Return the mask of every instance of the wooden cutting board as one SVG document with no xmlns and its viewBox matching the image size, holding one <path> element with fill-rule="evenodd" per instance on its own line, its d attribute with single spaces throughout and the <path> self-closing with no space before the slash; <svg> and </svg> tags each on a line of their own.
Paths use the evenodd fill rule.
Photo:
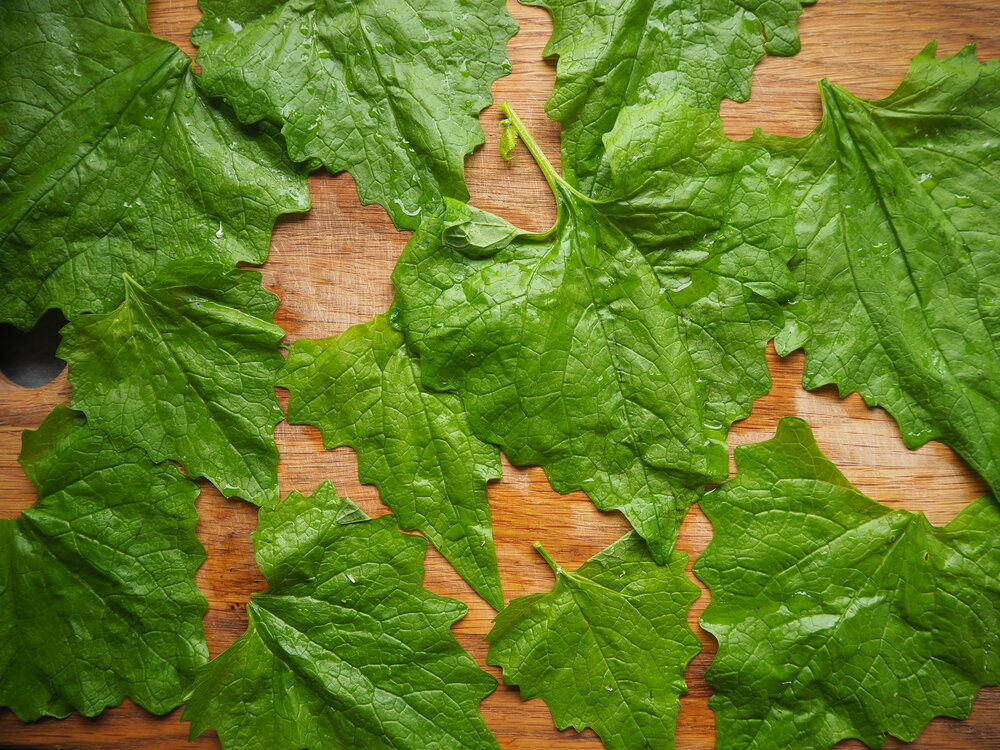
<svg viewBox="0 0 1000 750">
<path fill-rule="evenodd" d="M 885 96 L 897 86 L 911 58 L 931 39 L 939 40 L 939 54 L 949 54 L 974 41 L 983 60 L 1000 55 L 1000 3 L 989 0 L 819 0 L 801 19 L 802 52 L 794 58 L 769 58 L 757 68 L 751 103 L 723 105 L 729 135 L 744 138 L 756 127 L 788 135 L 806 134 L 819 120 L 816 82 L 825 76 L 863 97 Z M 320 172 L 310 179 L 314 207 L 309 214 L 278 221 L 264 283 L 283 298 L 276 320 L 287 332 L 287 340 L 334 335 L 387 309 L 392 293 L 389 273 L 408 237 L 396 232 L 380 207 L 359 205 L 351 177 Z M 770 438 L 779 418 L 794 414 L 809 420 L 824 451 L 859 488 L 885 504 L 927 513 L 933 523 L 945 523 L 986 488 L 950 449 L 934 442 L 913 453 L 904 447 L 895 423 L 880 409 L 868 409 L 856 394 L 840 400 L 832 387 L 808 393 L 801 388 L 802 355 L 779 358 L 770 351 L 773 391 L 758 402 L 751 417 L 733 427 L 731 445 Z M 516 469 L 505 463 L 505 477 L 490 489 L 501 574 L 508 599 L 551 588 L 551 572 L 530 546 L 537 539 L 563 564 L 573 568 L 620 536 L 628 526 L 618 514 L 600 514 L 583 494 L 556 495 L 538 468 Z M 253 561 L 249 534 L 255 527 L 255 508 L 225 499 L 206 484 L 199 502 L 199 533 L 209 556 L 197 579 L 211 606 L 204 621 L 212 657 L 228 647 L 245 629 L 245 605 L 251 593 L 265 587 Z M 0 745 L 93 748 L 186 748 L 187 724 L 179 721 L 180 711 L 154 718 L 127 701 L 96 719 L 45 720 L 23 726 L 7 711 L 0 712 Z M 509 164 L 498 157 L 498 110 L 492 107 L 482 115 L 488 143 L 466 162 L 474 202 L 529 230 L 548 229 L 556 213 L 547 187 L 524 150 Z M 554 163 L 559 163 L 558 127 L 545 118 L 543 107 L 554 80 L 554 63 L 540 59 L 552 26 L 546 11 L 509 3 L 522 31 L 509 44 L 514 73 L 494 86 L 496 100 L 510 100 Z M 29 391 L 0 377 L 0 517 L 12 517 L 34 502 L 33 490 L 17 465 L 21 430 L 38 426 L 54 404 L 68 401 L 70 390 L 64 373 L 50 385 Z M 387 512 L 373 487 L 358 484 L 355 455 L 348 448 L 325 452 L 316 429 L 281 424 L 277 431 L 282 491 L 309 490 L 328 478 L 372 515 Z M 502 747 L 532 750 L 574 746 L 601 747 L 594 733 L 557 732 L 542 701 L 521 702 L 516 689 L 502 686 L 481 707 Z M 968 721 L 935 720 L 911 748 L 1000 749 L 1000 688 L 982 690 Z M 712 689 L 702 679 L 714 653 L 714 641 L 696 625 L 708 598 L 704 592 L 689 619 L 706 646 L 687 671 L 690 694 L 684 699 L 678 726 L 678 748 L 689 750 L 714 747 L 714 718 L 706 703 Z M 431 549 L 428 555 L 426 584 L 434 591 L 466 601 L 470 614 L 455 627 L 455 634 L 481 665 L 499 678 L 499 670 L 485 666 L 485 636 L 493 614 Z M 198 17 L 195 0 L 153 0 L 149 15 L 153 30 L 193 53 L 185 38 Z M 695 557 L 706 547 L 712 528 L 696 508 L 683 527 L 678 547 Z M 219 746 L 213 733 L 196 741 L 200 748 Z M 864 747 L 852 740 L 838 747 Z M 892 739 L 886 747 L 904 747 Z"/>
</svg>

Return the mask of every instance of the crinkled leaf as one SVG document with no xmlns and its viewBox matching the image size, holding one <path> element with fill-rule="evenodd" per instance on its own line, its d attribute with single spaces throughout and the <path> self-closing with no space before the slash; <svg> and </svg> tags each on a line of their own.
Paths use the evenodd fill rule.
<svg viewBox="0 0 1000 750">
<path fill-rule="evenodd" d="M 496 610 L 504 606 L 486 487 L 487 481 L 502 476 L 498 450 L 474 438 L 462 403 L 455 395 L 431 393 L 421 387 L 417 359 L 406 350 L 402 335 L 389 327 L 384 315 L 350 329 L 339 336 L 322 340 L 299 340 L 293 345 L 278 384 L 290 390 L 289 422 L 318 426 L 328 449 L 348 444 L 358 452 L 360 480 L 377 485 L 383 502 L 393 509 L 402 529 L 422 531 L 472 587 Z"/>
<path fill-rule="evenodd" d="M 497 747 L 477 708 L 496 684 L 460 646 L 448 628 L 467 611 L 463 603 L 432 594 L 422 586 L 426 540 L 399 532 L 392 516 L 360 520 L 361 511 L 324 482 L 310 499 L 294 492 L 276 507 L 262 509 L 254 543 L 257 561 L 270 586 L 267 592 L 253 595 L 247 607 L 248 629 L 233 645 L 197 673 L 183 717 L 192 721 L 192 738 L 214 727 L 224 747 L 270 750 L 382 748 L 490 748 Z"/>
<path fill-rule="evenodd" d="M 882 747 L 886 732 L 912 742 L 934 716 L 966 717 L 980 686 L 1000 682 L 1000 536 L 1000 509 L 990 496 L 971 504 L 946 527 L 932 527 L 923 515 L 887 508 L 862 495 L 820 452 L 805 421 L 784 418 L 773 440 L 736 449 L 738 476 L 704 498 L 701 505 L 713 524 L 714 539 L 694 567 L 697 575 L 710 587 L 713 597 L 700 622 L 719 640 L 719 652 L 705 678 L 717 689 L 710 703 L 715 711 L 719 749 L 827 749 L 844 738 L 857 737 L 872 747 Z"/>
<path fill-rule="evenodd" d="M 655 274 L 636 248 L 589 206 L 566 193 L 560 184 L 557 195 L 564 208 L 557 235 L 548 240 L 523 239 L 514 242 L 491 257 L 475 260 L 442 245 L 440 220 L 426 222 L 414 236 L 394 272 L 398 319 L 419 353 L 426 385 L 437 390 L 455 388 L 463 397 L 476 435 L 500 445 L 515 464 L 541 464 L 558 493 L 584 488 L 601 510 L 620 509 L 665 560 L 684 514 L 711 473 L 704 450 L 706 440 L 693 366 L 683 344 L 679 320 L 660 290 Z"/>
<path fill-rule="evenodd" d="M 0 519 L 0 705 L 10 707 L 23 722 L 46 716 L 64 717 L 75 709 L 90 717 L 129 698 L 153 713 L 165 713 L 179 704 L 195 669 L 209 658 L 201 620 L 208 607 L 193 578 L 206 555 L 195 534 L 197 486 L 170 464 L 153 465 L 138 448 L 120 453 L 101 433 L 88 427 L 83 416 L 59 405 L 36 431 L 24 432 L 20 462 L 38 492 L 38 500 L 17 519 Z"/>
<path fill-rule="evenodd" d="M 785 320 L 779 303 L 790 300 L 797 290 L 787 266 L 796 243 L 786 202 L 777 197 L 768 178 L 765 152 L 726 138 L 718 114 L 685 106 L 678 95 L 625 111 L 605 141 L 618 198 L 602 203 L 601 208 L 640 248 L 660 280 L 661 287 L 680 315 L 687 347 L 703 384 L 706 422 L 723 432 L 733 422 L 748 416 L 754 400 L 770 391 L 771 380 L 765 356 L 766 345 L 781 329 Z"/>
<path fill-rule="evenodd" d="M 541 697 L 549 706 L 558 729 L 592 727 L 609 750 L 673 749 L 680 695 L 687 693 L 684 675 L 686 665 L 700 649 L 700 642 L 687 624 L 687 612 L 700 591 L 684 574 L 687 555 L 675 552 L 666 566 L 655 563 L 642 539 L 632 532 L 590 560 L 574 572 L 565 571 L 550 560 L 557 577 L 552 592 L 517 598 L 498 615 L 487 639 L 491 644 L 487 662 L 503 667 L 505 682 L 520 686 L 522 699 Z"/>
<path fill-rule="evenodd" d="M 177 258 L 205 254 L 231 266 L 238 261 L 264 262 L 272 226 L 278 214 L 309 208 L 304 176 L 292 167 L 281 144 L 265 133 L 242 127 L 235 118 L 203 99 L 190 68 L 190 61 L 177 47 L 149 33 L 144 4 L 135 0 L 11 0 L 0 7 L 0 318 L 29 328 L 48 307 L 60 307 L 69 320 L 82 312 L 109 312 L 124 298 L 123 272 L 145 285 Z"/>
<path fill-rule="evenodd" d="M 319 161 L 332 172 L 347 170 L 354 176 L 361 201 L 383 204 L 398 227 L 413 229 L 419 222 L 418 214 L 439 211 L 443 195 L 467 200 L 463 158 L 484 140 L 477 114 L 491 102 L 491 83 L 511 70 L 505 44 L 518 28 L 500 0 L 423 0 L 419 3 L 377 0 L 346 4 L 324 0 L 201 0 L 204 18 L 192 37 L 201 47 L 197 59 L 203 67 L 206 90 L 229 101 L 245 123 L 265 120 L 281 125 L 292 159 Z"/>
<path fill-rule="evenodd" d="M 806 352 L 805 387 L 836 383 L 843 393 L 858 391 L 870 405 L 880 404 L 897 419 L 908 447 L 915 448 L 932 439 L 941 439 L 965 458 L 996 489 L 1000 489 L 1000 259 L 996 246 L 1000 230 L 1000 60 L 980 65 L 971 46 L 951 58 L 937 59 L 931 44 L 914 60 L 909 74 L 896 92 L 882 101 L 859 100 L 838 87 L 823 82 L 824 120 L 814 133 L 802 139 L 758 138 L 773 152 L 775 173 L 790 189 L 796 206 L 800 253 L 793 270 L 802 290 L 798 301 L 789 308 L 789 325 L 776 342 L 782 354 L 804 345 Z"/>
<path fill-rule="evenodd" d="M 502 220 L 475 209 L 452 205 L 444 218 L 426 221 L 407 246 L 393 275 L 396 286 L 395 320 L 420 355 L 424 384 L 436 390 L 455 389 L 463 398 L 477 436 L 500 445 L 515 464 L 541 464 L 557 492 L 585 489 L 600 509 L 620 509 L 650 544 L 655 559 L 666 562 L 685 512 L 708 479 L 726 474 L 724 431 L 769 386 L 763 344 L 778 328 L 777 299 L 788 294 L 786 255 L 767 195 L 756 191 L 762 180 L 761 149 L 726 141 L 716 115 L 672 102 L 672 106 L 636 110 L 636 118 L 615 135 L 616 155 L 620 150 L 619 199 L 597 203 L 581 195 L 559 178 L 527 138 L 555 193 L 559 214 L 555 228 L 539 236 L 497 227 Z M 649 155 L 639 161 L 624 156 L 629 153 Z M 476 244 L 483 236 L 491 240 L 486 248 Z"/>
<path fill-rule="evenodd" d="M 559 57 L 557 81 L 546 108 L 551 116 L 563 124 L 563 166 L 569 181 L 589 192 L 610 183 L 603 138 L 616 127 L 617 118 L 632 105 L 643 105 L 677 91 L 692 105 L 709 109 L 717 108 L 723 97 L 743 102 L 749 97 L 752 69 L 765 54 L 792 55 L 800 49 L 796 23 L 802 11 L 802 0 L 702 0 L 693 3 L 664 0 L 534 0 L 526 3 L 545 7 L 553 16 L 554 30 L 543 54 Z"/>
<path fill-rule="evenodd" d="M 74 386 L 72 402 L 121 449 L 138 444 L 155 460 L 177 459 L 192 476 L 206 476 L 226 496 L 237 496 L 257 504 L 268 504 L 278 498 L 277 466 L 278 454 L 273 435 L 275 425 L 284 417 L 274 392 L 275 378 L 284 361 L 277 346 L 284 332 L 271 321 L 279 299 L 261 287 L 259 272 L 237 271 L 221 274 L 211 264 L 187 260 L 168 269 L 148 288 L 128 277 L 125 304 L 107 315 L 83 315 L 64 328 L 59 355 L 69 363 L 68 377 Z"/>
</svg>

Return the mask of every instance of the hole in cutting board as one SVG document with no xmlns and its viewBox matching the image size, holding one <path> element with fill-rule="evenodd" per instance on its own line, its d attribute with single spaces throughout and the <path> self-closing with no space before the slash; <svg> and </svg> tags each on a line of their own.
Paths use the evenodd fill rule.
<svg viewBox="0 0 1000 750">
<path fill-rule="evenodd" d="M 46 312 L 32 330 L 23 331 L 8 323 L 0 323 L 0 372 L 14 383 L 26 388 L 37 388 L 52 382 L 66 366 L 66 362 L 55 355 L 61 341 L 60 330 L 68 322 L 60 311 L 54 309 Z"/>
</svg>

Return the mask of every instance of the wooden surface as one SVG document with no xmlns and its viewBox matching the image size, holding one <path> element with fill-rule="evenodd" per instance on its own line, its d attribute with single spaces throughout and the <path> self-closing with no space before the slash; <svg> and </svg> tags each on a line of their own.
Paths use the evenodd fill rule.
<svg viewBox="0 0 1000 750">
<path fill-rule="evenodd" d="M 769 58 L 757 70 L 751 103 L 723 105 L 729 135 L 745 138 L 755 126 L 785 134 L 805 134 L 818 120 L 817 80 L 826 76 L 866 98 L 888 94 L 900 80 L 910 59 L 931 39 L 938 39 L 941 54 L 951 54 L 970 41 L 978 43 L 981 60 L 1000 55 L 1000 5 L 994 0 L 821 0 L 801 18 L 802 51 L 796 58 Z M 314 209 L 306 216 L 279 221 L 264 283 L 283 298 L 276 321 L 287 331 L 287 340 L 333 335 L 386 309 L 392 295 L 389 273 L 405 242 L 378 206 L 359 206 L 350 176 L 319 173 L 310 179 Z M 809 420 L 824 451 L 859 488 L 887 505 L 925 511 L 934 523 L 945 523 L 986 489 L 949 449 L 933 443 L 914 453 L 905 449 L 895 425 L 882 410 L 867 409 L 857 395 L 841 400 L 830 387 L 809 394 L 800 388 L 801 355 L 780 359 L 770 352 L 775 388 L 731 434 L 732 445 L 768 439 L 781 416 L 797 415 Z M 621 516 L 597 512 L 583 494 L 555 495 L 539 469 L 516 469 L 505 463 L 505 477 L 490 488 L 500 569 L 508 599 L 551 587 L 551 573 L 530 547 L 538 539 L 563 565 L 575 567 L 626 531 Z M 265 587 L 253 561 L 249 533 L 256 527 L 253 507 L 225 500 L 207 486 L 199 501 L 199 533 L 209 556 L 197 579 L 211 605 L 205 621 L 211 655 L 216 656 L 244 630 L 248 595 Z M 128 702 L 93 721 L 77 717 L 20 725 L 7 710 L 0 713 L 0 745 L 93 748 L 186 748 L 187 725 L 179 722 L 180 711 L 154 718 Z M 493 107 L 482 116 L 488 144 L 467 160 L 473 201 L 527 229 L 547 229 L 554 217 L 554 206 L 543 181 L 524 151 L 509 164 L 497 157 L 498 111 Z M 543 108 L 554 78 L 554 64 L 539 57 L 552 26 L 546 12 L 510 3 L 522 30 L 509 44 L 514 73 L 494 86 L 496 100 L 509 99 L 554 162 L 558 163 L 558 128 L 545 118 Z M 0 378 L 0 516 L 12 517 L 33 502 L 33 490 L 17 466 L 21 429 L 37 427 L 54 404 L 69 400 L 65 373 L 48 386 L 28 391 Z M 328 478 L 370 513 L 386 512 L 373 488 L 359 484 L 352 450 L 324 451 L 317 430 L 283 424 L 277 430 L 282 491 L 311 489 Z M 481 708 L 503 747 L 530 750 L 578 746 L 601 747 L 594 733 L 557 732 L 542 701 L 521 702 L 516 689 L 502 686 Z M 982 690 L 970 720 L 935 720 L 912 748 L 1000 749 L 1000 688 Z M 689 617 L 706 646 L 687 671 L 691 693 L 684 699 L 678 727 L 678 747 L 687 750 L 712 748 L 714 724 L 703 674 L 712 658 L 715 642 L 696 625 L 708 596 L 704 593 Z M 434 591 L 466 601 L 471 611 L 454 629 L 461 642 L 484 667 L 484 642 L 493 614 L 431 549 L 426 583 Z M 153 29 L 191 52 L 185 35 L 198 17 L 194 0 L 154 0 L 150 13 Z M 682 529 L 679 547 L 695 557 L 706 547 L 712 529 L 696 508 Z M 195 743 L 204 748 L 219 746 L 210 733 Z M 863 748 L 852 740 L 837 747 Z M 886 747 L 904 746 L 891 739 Z"/>
</svg>

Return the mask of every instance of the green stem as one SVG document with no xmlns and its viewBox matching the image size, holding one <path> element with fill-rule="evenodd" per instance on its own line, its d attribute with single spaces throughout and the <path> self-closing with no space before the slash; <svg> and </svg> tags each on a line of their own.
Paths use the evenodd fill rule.
<svg viewBox="0 0 1000 750">
<path fill-rule="evenodd" d="M 552 569 L 554 573 L 559 574 L 563 572 L 562 568 L 558 564 L 546 551 L 539 542 L 536 541 L 532 544 L 535 549 L 549 565 Z"/>
<path fill-rule="evenodd" d="M 530 153 L 541 171 L 553 193 L 556 194 L 557 185 L 563 181 L 513 109 L 507 102 L 501 102 L 500 108 L 507 120 L 508 126 L 513 127 L 518 136 Z"/>
</svg>

